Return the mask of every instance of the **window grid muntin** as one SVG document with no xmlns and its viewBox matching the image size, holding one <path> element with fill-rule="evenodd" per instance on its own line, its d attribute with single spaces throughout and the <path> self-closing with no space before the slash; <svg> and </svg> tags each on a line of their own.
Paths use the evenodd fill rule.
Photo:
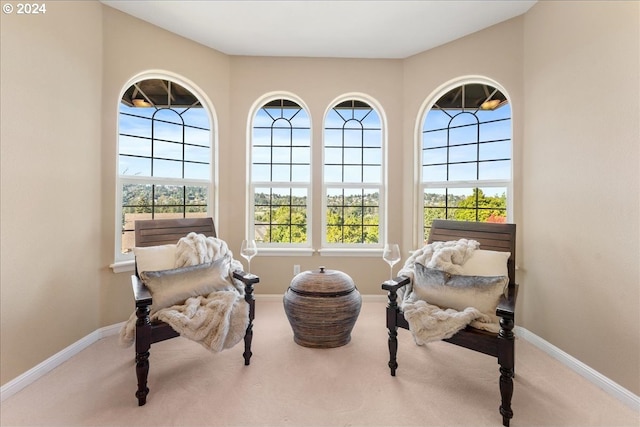
<svg viewBox="0 0 640 427">
<path fill-rule="evenodd" d="M 186 204 L 186 208 L 180 204 L 168 205 L 158 205 L 154 200 L 149 204 L 134 207 L 150 210 L 151 220 L 160 216 L 167 218 L 166 213 L 160 211 L 171 208 L 181 208 L 181 216 L 175 212 L 170 217 L 193 217 L 192 213 L 202 216 L 208 215 L 212 198 L 211 161 L 212 157 L 210 128 L 202 126 L 205 121 L 210 124 L 209 114 L 189 115 L 189 123 L 185 122 L 183 115 L 201 108 L 206 112 L 203 105 L 198 101 L 187 107 L 158 106 L 154 105 L 144 108 L 127 106 L 123 98 L 119 110 L 118 123 L 119 129 L 118 133 L 119 138 L 124 137 L 150 142 L 150 153 L 146 156 L 121 153 L 119 147 L 118 160 L 118 196 L 119 200 L 118 211 L 121 221 L 120 232 L 116 233 L 116 247 L 121 249 L 116 251 L 116 259 L 129 253 L 132 246 L 126 244 L 127 236 L 134 232 L 133 222 L 129 227 L 125 218 L 126 210 L 129 206 L 125 206 L 123 197 L 124 187 L 132 184 L 151 185 L 155 190 L 155 185 L 171 185 L 183 187 L 183 196 L 187 187 L 193 186 L 205 188 L 207 193 L 207 202 L 206 206 Z M 149 175 L 124 174 L 120 166 L 122 158 L 145 159 L 150 162 L 150 171 Z M 180 177 L 157 176 L 154 170 L 156 160 L 179 163 Z M 157 138 L 155 134 L 155 123 L 179 126 L 180 141 Z M 179 146 L 181 153 L 181 159 L 155 156 L 155 141 L 162 143 L 175 144 Z M 207 165 L 207 179 L 184 178 L 189 165 Z M 185 160 L 185 150 L 188 146 L 208 149 L 203 160 Z M 206 145 L 187 140 L 186 129 L 191 129 L 208 132 Z M 125 122 L 128 127 L 138 125 L 138 129 L 147 129 L 151 132 L 140 135 L 121 130 L 124 125 L 122 117 L 129 117 L 137 122 Z M 170 111 L 180 118 L 179 122 L 169 121 L 155 116 L 161 111 Z M 170 81 L 166 81 L 169 92 L 172 85 L 180 86 Z M 126 110 L 141 111 L 138 115 Z M 148 110 L 153 111 L 150 115 L 142 115 Z M 199 212 L 188 212 L 194 208 L 198 208 Z M 148 126 L 139 126 L 140 123 L 148 123 Z M 194 124 L 198 120 L 201 125 Z"/>
<path fill-rule="evenodd" d="M 382 240 L 383 198 L 382 190 L 383 174 L 383 136 L 382 121 L 376 109 L 364 101 L 352 99 L 338 103 L 326 114 L 324 132 L 324 155 L 323 174 L 324 178 L 323 215 L 323 244 L 330 246 L 350 246 L 361 247 L 365 245 L 380 246 Z M 372 189 L 377 195 L 377 205 L 362 207 L 362 212 L 366 208 L 377 208 L 377 222 L 373 224 L 360 224 L 360 236 L 355 241 L 345 242 L 344 235 L 351 226 L 346 224 L 338 225 L 330 223 L 331 209 L 339 206 L 329 204 L 329 192 L 333 190 L 341 190 L 343 194 L 347 189 L 352 190 L 356 189 L 363 193 Z M 358 163 L 345 161 L 347 150 L 360 150 Z M 365 180 L 367 167 L 378 167 L 377 180 Z M 377 238 L 367 243 L 365 229 L 375 228 L 377 232 Z M 376 150 L 378 154 L 379 162 L 367 162 L 365 153 Z M 347 179 L 349 168 L 359 167 L 359 179 Z M 339 234 L 343 237 L 338 241 L 333 241 L 329 236 L 330 232 L 337 227 L 340 228 Z M 367 132 L 378 132 L 377 143 L 372 144 Z M 356 132 L 360 135 L 355 145 L 349 136 Z M 335 152 L 339 152 L 340 156 L 339 162 L 334 160 L 336 156 L 331 155 Z M 340 169 L 339 173 L 329 176 L 332 169 Z M 360 221 L 364 221 L 366 215 L 362 214 Z M 340 132 L 339 138 L 332 136 Z M 335 123 L 342 119 L 342 124 Z"/>
<path fill-rule="evenodd" d="M 309 195 L 307 187 L 283 186 L 270 185 L 270 182 L 263 186 L 257 183 L 252 186 L 254 212 L 253 218 L 254 230 L 254 238 L 258 243 L 279 244 L 298 244 L 308 242 L 308 225 Z M 286 221 L 279 222 L 274 216 L 280 208 L 285 208 Z M 283 193 L 288 191 L 288 202 L 279 202 L 277 199 L 282 196 L 274 193 Z M 288 241 L 278 240 L 274 241 L 274 234 L 283 233 L 288 237 Z M 257 198 L 259 193 L 261 195 L 266 192 L 268 201 L 265 203 L 258 203 Z M 297 235 L 296 231 L 305 237 L 302 242 L 295 242 L 293 237 Z M 294 212 L 299 212 L 304 216 L 301 222 L 294 220 Z M 300 189 L 306 192 L 305 196 L 294 195 L 295 189 Z M 266 214 L 266 220 L 259 220 L 258 217 L 261 211 Z"/>
<path fill-rule="evenodd" d="M 493 96 L 500 97 L 504 99 L 498 108 L 492 111 L 483 110 L 476 106 L 459 105 L 456 113 L 452 108 L 447 110 L 438 108 L 439 99 L 429 111 L 424 116 L 421 135 L 420 156 L 420 171 L 421 179 L 420 192 L 422 203 L 421 218 L 423 241 L 428 235 L 430 230 L 429 223 L 425 220 L 428 210 L 442 209 L 444 212 L 443 219 L 452 219 L 454 210 L 462 208 L 448 205 L 449 197 L 445 197 L 445 206 L 429 206 L 425 204 L 426 191 L 430 189 L 440 189 L 445 191 L 446 196 L 451 189 L 468 188 L 472 189 L 493 188 L 503 188 L 506 200 L 505 206 L 502 210 L 505 220 L 509 213 L 512 163 L 511 142 L 511 114 L 509 102 L 498 89 L 492 87 L 493 91 L 487 100 Z M 509 142 L 509 155 L 505 157 L 484 158 L 481 154 L 482 148 L 497 142 Z M 508 138 L 481 138 L 483 125 L 489 125 L 508 122 Z M 500 162 L 508 162 L 509 174 L 504 176 L 485 178 L 481 176 L 482 165 L 496 164 Z M 466 146 L 475 146 L 475 160 L 450 161 L 452 149 Z M 461 179 L 451 179 L 452 166 L 466 165 L 475 164 L 475 177 L 470 180 L 466 177 Z M 458 142 L 451 139 L 452 130 L 461 129 L 475 125 L 475 141 L 467 141 Z M 445 179 L 439 180 L 430 180 L 425 178 L 427 167 L 446 167 Z M 470 114 L 476 117 L 476 123 L 450 126 L 454 119 L 462 114 Z M 429 115 L 432 111 L 438 113 L 434 122 L 442 120 L 443 114 L 449 117 L 447 126 L 434 126 L 429 124 Z M 446 161 L 428 162 L 429 153 L 434 153 L 442 149 L 446 150 Z M 429 135 L 435 135 L 446 132 L 446 144 L 433 143 L 434 139 L 429 139 Z M 476 221 L 482 212 L 497 209 L 479 207 L 476 202 L 474 209 Z M 463 99 L 465 84 L 454 89 L 462 89 Z M 495 117 L 487 119 L 491 114 Z M 442 98 L 453 91 L 449 91 Z M 506 104 L 508 108 L 502 108 Z"/>
<path fill-rule="evenodd" d="M 311 132 L 309 115 L 305 109 L 295 101 L 283 98 L 278 98 L 263 104 L 254 115 L 252 130 L 251 207 L 250 233 L 260 245 L 279 246 L 310 246 L 310 239 L 309 215 L 311 187 Z M 289 204 L 273 204 L 273 194 L 284 189 L 290 189 Z M 289 220 L 285 222 L 274 222 L 273 214 L 277 209 L 284 207 L 289 213 Z M 293 204 L 293 189 L 303 189 L 306 193 L 304 204 Z M 256 200 L 259 190 L 268 190 L 270 195 L 268 204 L 257 204 Z M 257 149 L 265 149 L 269 152 L 268 161 L 256 161 Z M 288 161 L 277 161 L 276 152 L 284 148 L 288 150 Z M 266 130 L 269 134 L 268 141 L 256 140 L 256 130 Z M 275 231 L 280 233 L 283 228 L 289 229 L 280 236 L 288 236 L 288 241 L 273 241 Z M 300 211 L 304 207 L 304 222 L 293 221 L 293 211 Z M 302 161 L 296 161 L 296 149 L 305 149 L 309 152 Z M 269 221 L 258 221 L 259 210 L 267 209 L 269 213 Z M 284 129 L 289 131 L 284 144 L 276 137 Z M 260 167 L 267 167 L 269 172 L 267 177 L 257 176 Z M 278 179 L 277 171 L 287 169 L 287 179 Z M 302 241 L 294 241 L 294 236 L 301 236 Z M 301 136 L 306 139 L 301 143 Z"/>
</svg>

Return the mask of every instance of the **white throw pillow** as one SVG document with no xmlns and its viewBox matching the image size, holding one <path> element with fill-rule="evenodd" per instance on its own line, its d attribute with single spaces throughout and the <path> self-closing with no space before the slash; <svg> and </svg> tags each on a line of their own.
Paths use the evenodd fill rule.
<svg viewBox="0 0 640 427">
<path fill-rule="evenodd" d="M 419 263 L 415 263 L 415 273 L 413 287 L 413 291 L 416 297 L 441 308 L 449 308 L 459 311 L 463 311 L 468 307 L 474 307 L 491 318 L 494 322 L 498 321 L 496 310 L 499 300 L 506 290 L 508 285 L 508 276 L 479 276 L 455 275 L 439 270 L 428 268 Z"/>
<path fill-rule="evenodd" d="M 215 262 L 159 271 L 145 271 L 139 274 L 141 279 L 151 292 L 153 309 L 157 310 L 184 302 L 189 297 L 205 296 L 215 291 L 235 289 L 227 279 L 229 271 L 225 258 L 219 258 Z"/>
<path fill-rule="evenodd" d="M 175 267 L 176 252 L 177 244 L 168 244 L 166 245 L 144 247 L 136 247 L 133 249 L 138 273 L 139 272 L 150 271 L 155 271 L 171 269 Z"/>
<path fill-rule="evenodd" d="M 505 252 L 477 249 L 472 254 L 472 255 L 462 266 L 462 274 L 469 276 L 508 276 L 508 270 L 507 263 L 510 256 L 510 252 Z"/>
</svg>

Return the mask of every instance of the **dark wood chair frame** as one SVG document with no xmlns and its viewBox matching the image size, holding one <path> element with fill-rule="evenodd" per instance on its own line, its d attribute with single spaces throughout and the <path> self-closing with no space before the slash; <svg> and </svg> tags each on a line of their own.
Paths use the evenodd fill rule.
<svg viewBox="0 0 640 427">
<path fill-rule="evenodd" d="M 149 290 L 139 278 L 136 264 L 135 275 L 131 275 L 136 311 L 135 350 L 136 371 L 138 386 L 136 394 L 139 406 L 145 405 L 149 390 L 147 383 L 149 364 L 150 348 L 152 344 L 179 336 L 177 332 L 166 323 L 159 321 L 150 321 L 150 309 L 152 302 L 152 296 Z M 144 247 L 176 243 L 190 232 L 216 237 L 215 225 L 212 218 L 180 218 L 178 219 L 167 219 L 135 221 L 135 246 Z M 255 300 L 253 296 L 254 285 L 260 281 L 258 276 L 240 271 L 235 271 L 232 276 L 245 284 L 245 299 L 249 306 L 249 323 L 244 338 L 244 364 L 249 365 L 252 354 L 251 350 L 253 321 L 255 316 Z"/>
<path fill-rule="evenodd" d="M 434 220 L 427 243 L 456 240 L 463 238 L 479 241 L 481 249 L 511 252 L 508 262 L 509 283 L 507 296 L 502 297 L 497 307 L 496 314 L 500 319 L 500 330 L 498 334 L 467 327 L 444 341 L 498 358 L 500 376 L 499 384 L 501 396 L 501 405 L 499 410 L 503 418 L 503 425 L 508 427 L 513 414 L 511 407 L 515 361 L 514 332 L 515 310 L 518 287 L 515 281 L 516 239 L 516 224 L 503 224 L 441 220 Z M 396 376 L 398 340 L 397 328 L 409 329 L 409 325 L 397 301 L 397 290 L 410 283 L 410 277 L 400 276 L 382 284 L 382 289 L 388 291 L 387 322 L 390 359 L 388 364 L 392 376 Z"/>
</svg>

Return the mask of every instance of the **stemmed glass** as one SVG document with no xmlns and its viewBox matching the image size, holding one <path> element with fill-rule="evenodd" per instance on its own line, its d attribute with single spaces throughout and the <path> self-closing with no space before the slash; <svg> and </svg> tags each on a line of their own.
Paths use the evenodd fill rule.
<svg viewBox="0 0 640 427">
<path fill-rule="evenodd" d="M 247 260 L 248 264 L 248 273 L 251 274 L 250 267 L 251 260 L 257 253 L 257 246 L 255 240 L 249 240 L 245 239 L 242 243 L 241 248 L 241 256 Z"/>
<path fill-rule="evenodd" d="M 384 249 L 383 254 L 383 258 L 390 266 L 390 280 L 393 280 L 393 267 L 401 258 L 398 244 L 392 244 L 386 243 Z"/>
</svg>

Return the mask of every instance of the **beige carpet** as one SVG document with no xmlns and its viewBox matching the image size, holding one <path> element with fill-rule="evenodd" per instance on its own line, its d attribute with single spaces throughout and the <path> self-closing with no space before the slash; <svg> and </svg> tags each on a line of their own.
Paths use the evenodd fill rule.
<svg viewBox="0 0 640 427">
<path fill-rule="evenodd" d="M 179 338 L 152 345 L 148 403 L 142 407 L 137 407 L 133 348 L 118 348 L 115 336 L 102 339 L 23 390 L 3 402 L 0 408 L 2 426 L 500 426 L 498 378 L 498 365 L 493 358 L 442 342 L 417 348 L 408 331 L 400 331 L 399 366 L 397 377 L 389 376 L 384 302 L 365 302 L 348 345 L 333 349 L 308 349 L 295 344 L 281 302 L 258 300 L 252 361 L 249 367 L 243 365 L 241 345 L 214 356 L 195 343 Z M 512 426 L 640 426 L 640 415 L 525 341 L 517 340 L 516 371 Z"/>
</svg>

